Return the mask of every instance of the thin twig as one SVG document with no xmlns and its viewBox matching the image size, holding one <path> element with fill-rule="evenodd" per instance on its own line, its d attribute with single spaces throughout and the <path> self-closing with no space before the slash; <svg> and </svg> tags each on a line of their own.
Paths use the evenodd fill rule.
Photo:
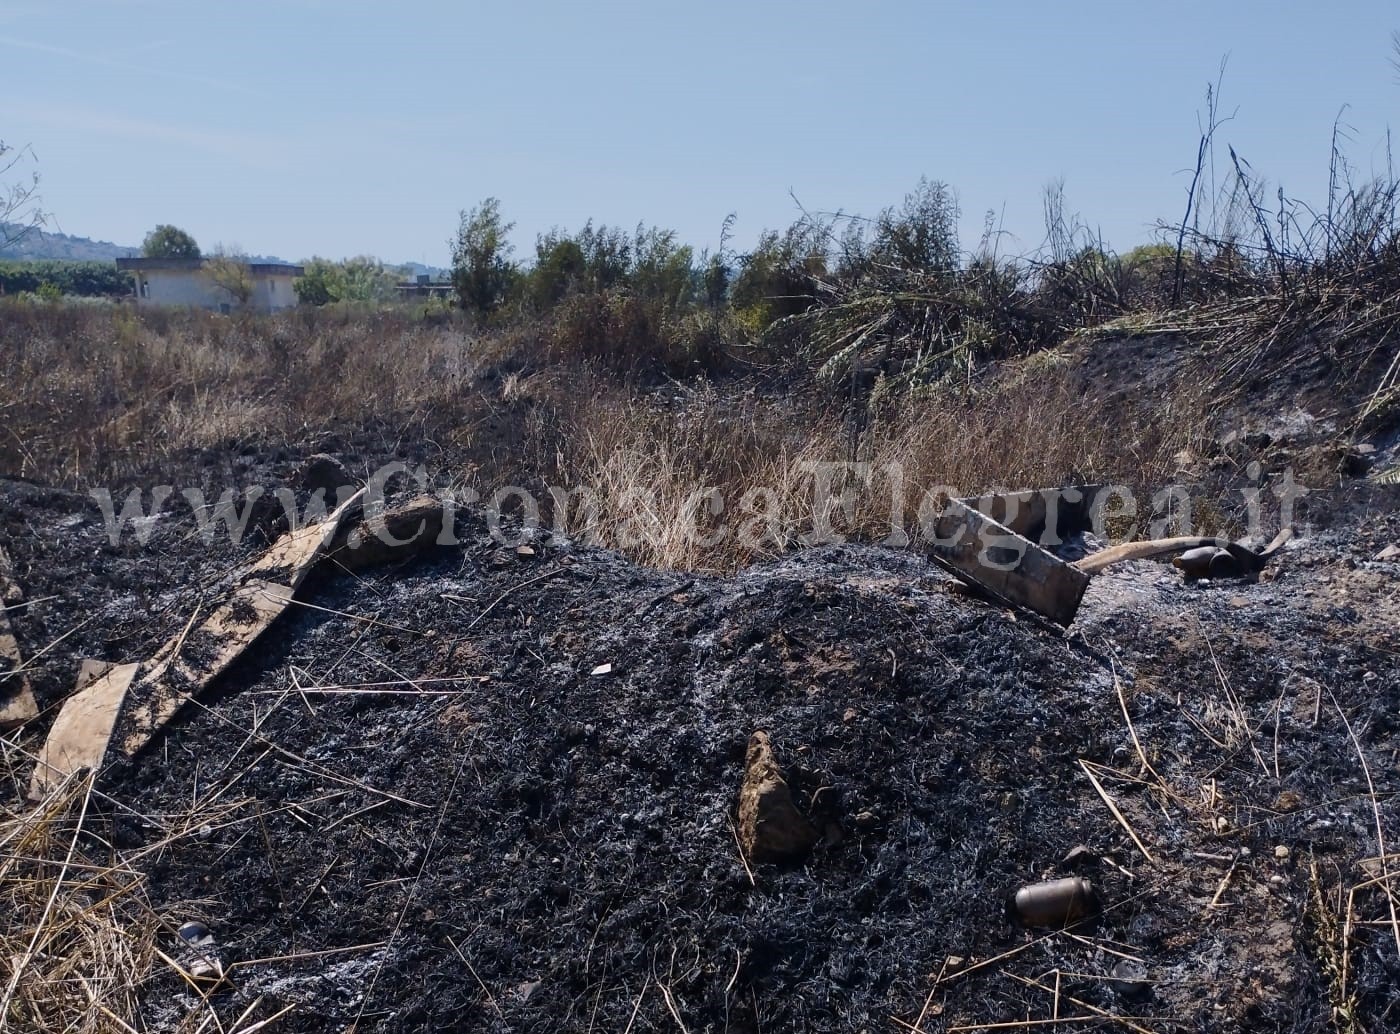
<svg viewBox="0 0 1400 1034">
<path fill-rule="evenodd" d="M 481 988 L 488 1002 L 500 1018 L 505 1018 L 503 1013 L 491 992 L 465 955 L 449 935 L 448 942 Z"/>
<path fill-rule="evenodd" d="M 502 593 L 483 610 L 477 616 L 463 631 L 471 631 L 502 602 L 515 593 L 531 585 L 559 575 L 563 573 L 568 569 L 562 567 L 553 569 L 542 574 L 526 580 L 508 589 Z"/>
<path fill-rule="evenodd" d="M 1398 953 L 1400 953 L 1400 918 L 1398 918 L 1394 897 L 1390 890 L 1390 872 L 1378 799 L 1369 766 L 1360 743 L 1351 725 L 1335 696 L 1329 689 L 1328 693 L 1344 724 L 1358 757 L 1368 788 L 1376 830 L 1381 879 L 1384 883 L 1392 928 Z"/>
<path fill-rule="evenodd" d="M 1119 703 L 1131 738 L 1144 771 L 1151 774 L 1159 784 L 1165 784 L 1165 780 L 1158 774 L 1147 759 L 1131 718 L 1127 704 L 1125 692 L 1115 662 L 1112 666 L 1112 674 Z"/>
<path fill-rule="evenodd" d="M 630 1034 L 638 1013 L 645 994 L 650 984 L 650 976 L 644 982 L 642 990 L 638 995 L 628 1022 L 622 1034 Z"/>
<path fill-rule="evenodd" d="M 1139 838 L 1121 811 L 1085 762 L 1080 758 L 1080 767 L 1089 779 L 1097 793 L 1109 809 L 1113 816 L 1128 834 L 1133 842 L 1149 863 L 1155 865 L 1155 860 L 1150 852 Z"/>
<path fill-rule="evenodd" d="M 731 821 L 729 827 L 734 840 L 739 858 L 749 880 L 751 886 L 756 886 L 756 881 L 753 872 L 744 855 L 743 848 L 738 836 L 737 830 Z"/>
<path fill-rule="evenodd" d="M 1079 1007 L 1084 1008 L 1105 1019 L 1121 1023 L 1139 1034 L 1155 1034 L 1149 1029 L 1141 1026 L 1134 1021 L 1135 1017 L 1126 1017 L 1117 1015 L 1070 995 L 1064 995 L 1066 999 Z M 1012 978 L 1027 985 L 1049 993 L 1053 993 L 1053 989 L 1038 981 L 1015 974 L 1006 974 Z M 1157 1019 L 1154 1017 L 1143 1017 L 1143 1019 Z"/>
</svg>

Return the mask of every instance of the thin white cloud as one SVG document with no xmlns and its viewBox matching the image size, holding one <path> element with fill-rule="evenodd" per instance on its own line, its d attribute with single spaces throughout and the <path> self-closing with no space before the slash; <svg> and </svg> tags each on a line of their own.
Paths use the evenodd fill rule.
<svg viewBox="0 0 1400 1034">
<path fill-rule="evenodd" d="M 205 86 L 227 92 L 253 97 L 265 97 L 266 95 L 238 83 L 193 73 L 189 73 L 167 69 L 156 65 L 146 65 L 117 60 L 64 47 L 0 34 L 0 45 L 60 57 L 77 62 L 135 74 L 145 74 Z"/>
<path fill-rule="evenodd" d="M 167 39 L 152 40 L 120 51 L 120 57 L 128 60 L 134 57 L 160 50 L 167 49 L 174 45 L 174 41 Z"/>
<path fill-rule="evenodd" d="M 284 168 L 288 150 L 287 142 L 262 135 L 161 123 L 87 108 L 40 104 L 28 107 L 26 115 L 52 126 L 85 133 L 176 145 L 236 161 L 247 166 L 262 169 Z"/>
</svg>

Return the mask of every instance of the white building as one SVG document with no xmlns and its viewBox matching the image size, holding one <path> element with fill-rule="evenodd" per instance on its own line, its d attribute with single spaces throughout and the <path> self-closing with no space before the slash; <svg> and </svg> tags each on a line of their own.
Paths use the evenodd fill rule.
<svg viewBox="0 0 1400 1034">
<path fill-rule="evenodd" d="M 135 295 L 138 305 L 157 305 L 195 307 L 224 312 L 243 308 L 265 313 L 293 307 L 298 303 L 293 284 L 305 272 L 301 266 L 283 263 L 239 262 L 231 260 L 145 258 L 118 258 L 117 268 L 130 272 L 135 280 Z M 224 262 L 232 264 L 234 275 L 230 276 L 227 268 L 219 269 Z M 238 296 L 246 292 L 246 307 Z"/>
</svg>

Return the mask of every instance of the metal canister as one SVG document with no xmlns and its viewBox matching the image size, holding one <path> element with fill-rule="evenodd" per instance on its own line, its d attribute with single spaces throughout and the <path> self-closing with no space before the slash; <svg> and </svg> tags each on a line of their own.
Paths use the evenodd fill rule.
<svg viewBox="0 0 1400 1034">
<path fill-rule="evenodd" d="M 1187 550 L 1172 560 L 1173 566 L 1183 571 L 1187 578 L 1213 578 L 1230 577 L 1239 573 L 1237 562 L 1227 549 L 1214 546 L 1203 546 Z"/>
<path fill-rule="evenodd" d="M 1090 881 L 1081 877 L 1069 877 L 1023 887 L 1016 891 L 1011 902 L 1013 913 L 1022 924 L 1029 927 L 1061 927 L 1097 913 L 1100 907 L 1099 899 Z"/>
</svg>

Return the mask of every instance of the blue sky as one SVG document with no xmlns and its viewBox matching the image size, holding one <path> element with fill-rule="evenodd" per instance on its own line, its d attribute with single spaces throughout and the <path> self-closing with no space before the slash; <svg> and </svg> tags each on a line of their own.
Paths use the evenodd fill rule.
<svg viewBox="0 0 1400 1034">
<path fill-rule="evenodd" d="M 1148 239 L 1155 220 L 1179 216 L 1194 152 L 1203 90 L 1228 52 L 1223 107 L 1239 114 L 1220 134 L 1261 172 L 1310 200 L 1324 194 L 1331 123 L 1346 102 L 1353 160 L 1365 174 L 1385 170 L 1385 130 L 1400 106 L 1390 35 L 1400 24 L 1394 3 L 1094 3 L 669 2 L 361 3 L 345 0 L 209 2 L 182 0 L 0 2 L 0 79 L 6 95 L 0 140 L 34 147 L 45 205 L 63 231 L 128 244 L 162 221 L 185 227 L 207 248 L 218 242 L 285 258 L 362 254 L 445 265 L 458 210 L 498 195 L 521 255 L 541 231 L 595 220 L 630 227 L 641 221 L 673 228 L 696 246 L 717 245 L 724 216 L 737 212 L 733 243 L 743 249 L 766 227 L 785 227 L 798 214 L 790 192 L 809 210 L 872 213 L 901 199 L 923 175 L 952 184 L 963 203 L 965 246 L 975 245 L 985 210 L 1000 212 L 1019 252 L 1041 242 L 1041 189 L 1062 176 L 1068 204 L 1121 250 Z"/>
</svg>

